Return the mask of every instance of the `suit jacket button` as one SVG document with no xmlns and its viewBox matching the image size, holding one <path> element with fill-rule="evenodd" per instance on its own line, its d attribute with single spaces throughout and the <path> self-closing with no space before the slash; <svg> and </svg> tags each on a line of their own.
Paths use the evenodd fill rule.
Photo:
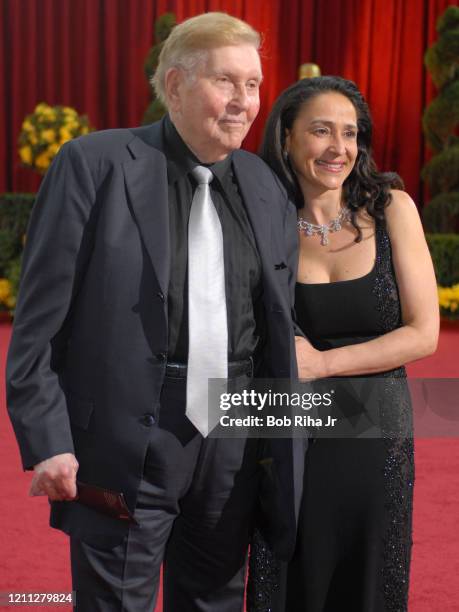
<svg viewBox="0 0 459 612">
<path fill-rule="evenodd" d="M 157 296 L 160 300 L 164 302 L 165 298 L 164 294 L 160 291 L 157 294 Z"/>
<path fill-rule="evenodd" d="M 167 354 L 163 352 L 161 352 L 156 354 L 156 359 L 160 362 L 165 362 L 167 358 Z"/>
<path fill-rule="evenodd" d="M 144 414 L 140 419 L 140 421 L 144 426 L 149 427 L 153 426 L 155 422 L 155 419 L 153 415 L 151 414 Z"/>
</svg>

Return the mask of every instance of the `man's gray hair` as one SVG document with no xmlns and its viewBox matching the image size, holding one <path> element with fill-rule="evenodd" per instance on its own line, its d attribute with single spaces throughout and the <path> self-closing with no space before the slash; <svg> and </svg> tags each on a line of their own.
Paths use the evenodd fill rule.
<svg viewBox="0 0 459 612">
<path fill-rule="evenodd" d="M 245 22 L 222 12 L 209 12 L 191 18 L 174 27 L 171 33 L 165 42 L 160 54 L 158 66 L 151 81 L 157 96 L 167 108 L 167 103 L 165 87 L 165 74 L 172 67 L 180 68 L 191 75 L 196 71 L 199 64 L 204 61 L 208 50 L 212 48 L 242 44 L 252 44 L 257 50 L 260 48 L 261 40 L 260 34 Z"/>
</svg>

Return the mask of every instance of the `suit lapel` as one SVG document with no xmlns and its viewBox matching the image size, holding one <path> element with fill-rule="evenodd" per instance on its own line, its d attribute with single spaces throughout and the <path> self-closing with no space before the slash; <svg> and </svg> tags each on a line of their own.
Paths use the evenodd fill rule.
<svg viewBox="0 0 459 612">
<path fill-rule="evenodd" d="M 145 128 L 132 129 L 135 138 L 127 145 L 134 158 L 123 164 L 126 184 L 131 206 L 146 250 L 150 257 L 162 292 L 167 295 L 170 275 L 169 215 L 168 204 L 167 162 L 163 152 L 162 121 Z M 271 249 L 271 213 L 269 204 L 270 196 L 268 188 L 260 182 L 251 164 L 247 164 L 244 157 L 236 150 L 233 155 L 234 169 L 253 230 L 262 265 L 265 283 L 275 291 L 277 284 L 274 278 L 274 266 Z"/>
<path fill-rule="evenodd" d="M 233 152 L 233 163 L 236 176 L 238 183 L 248 214 L 255 237 L 263 268 L 265 274 L 267 273 L 267 269 L 271 269 L 271 259 L 272 259 L 270 246 L 271 240 L 271 226 L 268 189 L 257 180 L 257 174 L 252 171 L 250 164 L 244 163 L 244 159 L 240 156 L 238 151 Z"/>
<path fill-rule="evenodd" d="M 168 188 L 167 179 L 167 165 L 165 157 L 161 150 L 161 124 L 155 124 L 147 128 L 141 128 L 133 131 L 136 137 L 127 145 L 134 158 L 124 163 L 125 182 L 133 212 L 146 250 L 150 257 L 160 286 L 163 293 L 167 294 L 170 274 Z"/>
<path fill-rule="evenodd" d="M 283 227 L 275 228 L 272 224 L 272 196 L 269 189 L 259 181 L 259 174 L 253 171 L 253 165 L 248 163 L 236 150 L 233 154 L 233 161 L 235 172 L 255 237 L 262 265 L 264 284 L 265 290 L 265 298 L 268 307 L 282 308 L 282 304 L 289 310 L 287 302 L 288 293 L 275 276 L 280 273 L 275 270 L 275 265 L 281 261 L 274 261 L 273 242 L 277 237 L 276 232 L 282 237 L 283 233 Z"/>
</svg>

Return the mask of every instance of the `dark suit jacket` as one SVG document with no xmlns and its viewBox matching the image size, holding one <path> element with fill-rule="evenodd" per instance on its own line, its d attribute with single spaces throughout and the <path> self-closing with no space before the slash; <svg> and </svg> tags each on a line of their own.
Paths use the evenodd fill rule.
<svg viewBox="0 0 459 612">
<path fill-rule="evenodd" d="M 27 234 L 20 291 L 7 365 L 8 407 L 20 448 L 24 467 L 29 468 L 48 457 L 65 452 L 75 453 L 79 463 L 78 479 L 123 492 L 130 507 L 134 508 L 149 436 L 143 415 L 157 413 L 164 376 L 168 343 L 166 298 L 170 273 L 167 178 L 161 122 L 144 128 L 110 130 L 87 135 L 64 145 L 46 175 L 36 201 Z M 297 262 L 296 212 L 270 169 L 258 157 L 243 151 L 234 151 L 234 168 L 253 228 L 262 262 L 267 334 L 265 358 L 265 375 L 286 378 L 297 375 L 291 310 Z M 282 516 L 275 516 L 274 543 L 282 556 L 288 556 L 293 546 L 300 491 L 293 481 L 304 458 L 294 461 L 294 454 L 302 455 L 291 441 L 279 440 L 269 452 L 273 459 L 269 466 L 267 497 L 278 495 Z M 118 542 L 125 533 L 125 523 L 106 517 L 75 502 L 52 503 L 51 524 L 82 539 Z"/>
</svg>

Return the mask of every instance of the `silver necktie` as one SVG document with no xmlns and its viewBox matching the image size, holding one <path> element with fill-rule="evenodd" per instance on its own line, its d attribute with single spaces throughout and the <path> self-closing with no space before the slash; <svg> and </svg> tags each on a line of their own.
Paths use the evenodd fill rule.
<svg viewBox="0 0 459 612">
<path fill-rule="evenodd" d="M 188 229 L 188 275 L 189 343 L 187 377 L 187 392 L 186 415 L 205 438 L 216 422 L 209 423 L 208 414 L 208 379 L 227 379 L 228 369 L 228 339 L 222 227 L 210 193 L 209 184 L 213 178 L 212 172 L 206 167 L 198 166 L 191 171 L 198 184 L 192 201 Z M 211 413 L 216 416 L 217 411 L 215 406 Z"/>
</svg>

